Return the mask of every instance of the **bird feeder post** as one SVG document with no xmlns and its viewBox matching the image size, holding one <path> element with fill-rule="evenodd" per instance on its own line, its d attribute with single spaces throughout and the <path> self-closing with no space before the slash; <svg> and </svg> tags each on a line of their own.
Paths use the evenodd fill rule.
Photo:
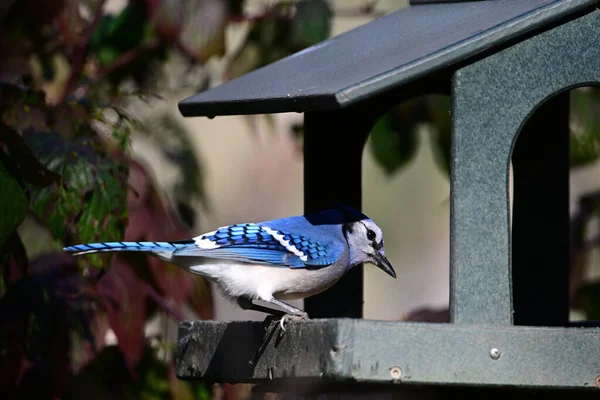
<svg viewBox="0 0 600 400">
<path fill-rule="evenodd" d="M 362 150 L 376 116 L 370 115 L 358 107 L 350 107 L 346 109 L 331 111 L 314 111 L 305 113 L 304 136 L 304 209 L 307 214 L 324 210 L 341 203 L 361 210 Z M 356 267 L 342 278 L 336 285 L 329 290 L 305 300 L 305 310 L 312 318 L 345 317 L 361 318 L 363 306 L 363 267 Z"/>
<path fill-rule="evenodd" d="M 453 114 L 452 203 L 451 316 L 453 322 L 540 326 L 568 326 L 569 299 L 568 287 L 569 243 L 568 172 L 569 162 L 569 100 L 567 90 L 600 79 L 600 72 L 590 59 L 588 64 L 583 61 L 595 35 L 580 36 L 581 30 L 592 32 L 597 15 L 588 15 L 489 56 L 458 70 L 453 81 Z M 512 158 L 514 170 L 514 214 L 511 228 L 509 206 L 509 164 Z"/>
</svg>

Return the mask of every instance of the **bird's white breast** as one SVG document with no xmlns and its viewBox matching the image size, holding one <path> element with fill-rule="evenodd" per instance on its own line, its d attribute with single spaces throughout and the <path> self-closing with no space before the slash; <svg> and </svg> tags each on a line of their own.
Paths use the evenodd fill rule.
<svg viewBox="0 0 600 400">
<path fill-rule="evenodd" d="M 215 260 L 209 263 L 189 266 L 190 271 L 203 276 L 216 283 L 225 296 L 235 298 L 243 296 L 253 299 L 267 299 L 273 297 L 280 300 L 302 299 L 320 293 L 333 285 L 343 276 L 347 268 L 349 259 L 348 252 L 344 251 L 338 262 L 329 266 L 315 269 L 279 267 L 240 263 L 236 264 L 221 260 Z"/>
</svg>

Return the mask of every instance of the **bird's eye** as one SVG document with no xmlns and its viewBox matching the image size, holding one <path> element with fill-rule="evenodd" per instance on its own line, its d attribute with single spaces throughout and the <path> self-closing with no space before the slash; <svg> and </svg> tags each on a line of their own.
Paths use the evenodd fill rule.
<svg viewBox="0 0 600 400">
<path fill-rule="evenodd" d="M 369 229 L 367 231 L 367 236 L 368 240 L 372 241 L 373 240 L 377 237 L 376 236 L 375 232 Z"/>
</svg>

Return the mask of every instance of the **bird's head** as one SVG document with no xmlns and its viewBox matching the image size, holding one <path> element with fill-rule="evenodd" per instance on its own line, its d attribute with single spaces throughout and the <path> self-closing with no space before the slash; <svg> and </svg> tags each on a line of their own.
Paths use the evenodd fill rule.
<svg viewBox="0 0 600 400">
<path fill-rule="evenodd" d="M 343 232 L 349 245 L 350 253 L 350 263 L 352 266 L 364 263 L 369 263 L 373 264 L 394 278 L 396 278 L 396 274 L 385 253 L 384 246 L 384 240 L 382 231 L 372 220 L 365 218 L 352 222 L 348 222 L 343 225 Z"/>
</svg>

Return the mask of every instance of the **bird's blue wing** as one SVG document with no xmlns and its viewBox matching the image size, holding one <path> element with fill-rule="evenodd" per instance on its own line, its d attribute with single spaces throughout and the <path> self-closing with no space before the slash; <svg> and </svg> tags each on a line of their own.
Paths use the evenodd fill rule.
<svg viewBox="0 0 600 400">
<path fill-rule="evenodd" d="M 324 267 L 335 263 L 341 255 L 344 249 L 343 243 L 339 243 L 335 240 L 329 240 L 283 231 L 257 224 L 238 224 L 220 228 L 216 231 L 194 238 L 194 242 L 175 250 L 172 256 L 198 256 L 233 260 L 243 262 L 268 264 L 275 266 L 297 268 Z"/>
</svg>

